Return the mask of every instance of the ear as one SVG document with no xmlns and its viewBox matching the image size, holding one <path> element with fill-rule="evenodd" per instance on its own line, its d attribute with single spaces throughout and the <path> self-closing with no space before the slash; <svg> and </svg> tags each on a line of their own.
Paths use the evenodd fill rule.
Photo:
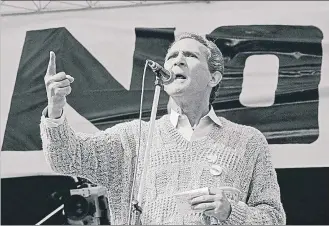
<svg viewBox="0 0 329 226">
<path fill-rule="evenodd" d="M 214 87 L 221 82 L 222 78 L 223 77 L 221 72 L 217 71 L 215 71 L 215 72 L 211 74 L 211 79 L 208 84 L 210 87 Z"/>
</svg>

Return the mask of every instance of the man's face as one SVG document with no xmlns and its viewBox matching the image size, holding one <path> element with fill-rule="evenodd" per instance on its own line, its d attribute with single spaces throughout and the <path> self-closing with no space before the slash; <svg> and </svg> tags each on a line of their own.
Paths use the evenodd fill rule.
<svg viewBox="0 0 329 226">
<path fill-rule="evenodd" d="M 174 44 L 169 50 L 165 60 L 164 68 L 172 71 L 175 75 L 175 80 L 171 83 L 167 85 L 164 85 L 164 90 L 171 96 L 177 96 L 199 94 L 205 92 L 206 88 L 211 89 L 208 85 L 211 78 L 211 74 L 208 67 L 207 58 L 207 48 L 203 45 L 197 41 L 193 39 L 182 39 Z"/>
</svg>

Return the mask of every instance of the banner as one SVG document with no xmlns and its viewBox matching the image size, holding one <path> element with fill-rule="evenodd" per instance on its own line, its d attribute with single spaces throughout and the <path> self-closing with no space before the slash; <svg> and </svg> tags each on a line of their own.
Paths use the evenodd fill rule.
<svg viewBox="0 0 329 226">
<path fill-rule="evenodd" d="M 39 124 L 42 110 L 47 106 L 44 78 L 49 58 L 49 51 L 55 51 L 57 58 L 57 70 L 66 72 L 75 78 L 66 109 L 69 122 L 76 131 L 91 132 L 105 129 L 121 122 L 138 118 L 143 69 L 147 58 L 163 64 L 166 51 L 176 35 L 185 31 L 198 33 L 206 36 L 222 50 L 225 60 L 225 71 L 220 93 L 213 105 L 217 114 L 235 122 L 255 127 L 264 133 L 270 145 L 276 168 L 311 167 L 329 167 L 329 155 L 325 148 L 328 135 L 328 121 L 325 117 L 329 110 L 327 106 L 328 102 L 328 27 L 324 18 L 329 15 L 323 6 L 329 3 L 298 3 L 299 8 L 293 7 L 296 3 L 290 2 L 262 3 L 256 2 L 218 2 L 198 3 L 130 8 L 69 12 L 23 16 L 2 17 L 1 49 L 1 70 L 1 109 L 2 177 L 9 177 L 21 175 L 52 174 L 42 157 Z M 154 91 L 154 74 L 148 69 L 146 76 L 143 119 L 149 120 Z M 162 91 L 159 104 L 158 117 L 167 113 L 168 96 Z M 276 14 L 274 9 L 280 10 L 280 18 Z M 232 11 L 229 6 L 238 7 Z"/>
</svg>

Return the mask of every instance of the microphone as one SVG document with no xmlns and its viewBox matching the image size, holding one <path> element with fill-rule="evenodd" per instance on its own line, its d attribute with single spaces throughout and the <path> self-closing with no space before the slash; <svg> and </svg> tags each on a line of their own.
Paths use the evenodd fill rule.
<svg viewBox="0 0 329 226">
<path fill-rule="evenodd" d="M 169 84 L 174 81 L 174 76 L 172 72 L 165 69 L 159 64 L 151 60 L 147 60 L 147 63 L 150 67 L 155 74 L 156 72 L 156 76 L 162 79 L 163 84 Z"/>
</svg>

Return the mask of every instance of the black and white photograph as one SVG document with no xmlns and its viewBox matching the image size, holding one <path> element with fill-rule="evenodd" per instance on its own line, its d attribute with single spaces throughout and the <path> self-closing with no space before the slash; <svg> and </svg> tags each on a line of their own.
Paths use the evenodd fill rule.
<svg viewBox="0 0 329 226">
<path fill-rule="evenodd" d="M 329 1 L 56 1 L 22 1 L 0 0 L 1 70 L 1 225 L 325 225 L 329 222 Z"/>
</svg>

